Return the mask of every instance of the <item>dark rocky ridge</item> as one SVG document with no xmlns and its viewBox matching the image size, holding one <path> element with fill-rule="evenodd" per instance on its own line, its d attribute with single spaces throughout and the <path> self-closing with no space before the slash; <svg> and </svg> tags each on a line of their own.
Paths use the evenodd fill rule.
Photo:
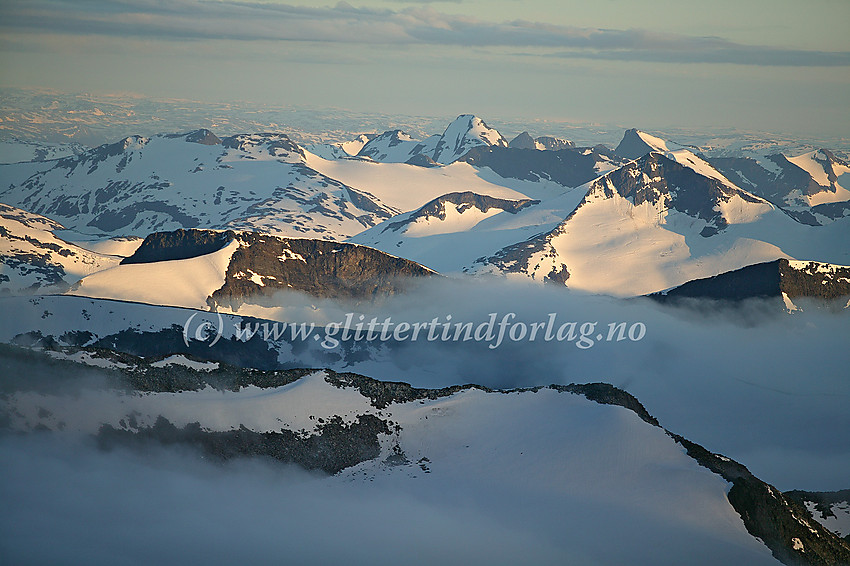
<svg viewBox="0 0 850 566">
<path fill-rule="evenodd" d="M 333 473 L 380 455 L 379 435 L 399 432 L 396 424 L 377 415 L 359 415 L 354 423 L 346 425 L 337 417 L 320 424 L 315 433 L 306 436 L 289 430 L 261 433 L 243 427 L 229 431 L 205 431 L 197 423 L 178 428 L 161 417 L 153 426 L 140 428 L 133 423 L 124 422 L 123 428 L 103 426 L 97 436 L 102 447 L 110 447 L 118 445 L 143 446 L 148 443 L 181 444 L 190 445 L 220 460 L 243 456 L 265 456 L 304 467 Z M 836 566 L 850 563 L 850 544 L 821 526 L 797 500 L 802 497 L 795 493 L 787 496 L 757 478 L 744 466 L 671 432 L 664 431 L 700 464 L 733 484 L 728 494 L 729 502 L 742 518 L 747 531 L 763 541 L 777 559 L 788 565 Z M 337 387 L 356 387 L 378 410 L 391 404 L 444 397 L 469 388 L 478 388 L 492 393 L 537 392 L 544 387 L 501 391 L 470 385 L 433 389 L 415 388 L 406 383 L 381 382 L 358 374 L 327 372 L 326 382 Z M 548 387 L 559 391 L 582 395 L 594 402 L 624 407 L 652 426 L 660 425 L 634 396 L 605 382 Z M 224 366 L 210 372 L 195 372 L 200 379 L 191 390 L 222 383 L 212 375 L 219 370 L 232 374 L 229 388 L 246 386 L 275 387 L 298 379 L 313 370 L 270 373 Z M 101 373 L 114 380 L 123 380 L 132 390 L 139 377 L 153 369 L 169 370 L 174 368 L 150 368 L 150 360 L 126 357 L 122 360 L 131 367 L 120 369 L 87 368 L 87 374 Z M 3 345 L 0 349 L 0 367 L 8 366 L 8 360 L 23 357 L 56 367 L 81 365 L 72 361 L 50 359 L 43 353 Z M 154 380 L 152 390 L 172 390 L 168 380 Z M 20 383 L 27 388 L 34 386 L 30 379 Z M 797 541 L 803 545 L 803 552 L 795 547 Z M 73 376 L 60 372 L 68 380 Z M 4 383 L 4 392 L 12 384 Z"/>
<path fill-rule="evenodd" d="M 445 203 L 456 204 L 461 212 L 473 207 L 477 208 L 483 212 L 487 212 L 492 208 L 497 208 L 509 213 L 514 214 L 525 208 L 539 203 L 541 201 L 529 199 L 512 200 L 497 198 L 466 191 L 446 194 L 430 201 L 412 213 L 404 220 L 388 224 L 381 232 L 389 230 L 398 231 L 421 217 L 425 219 L 435 217 L 445 221 Z"/>
<path fill-rule="evenodd" d="M 789 261 L 785 258 L 752 265 L 711 277 L 690 281 L 673 289 L 649 295 L 652 299 L 661 302 L 676 302 L 685 299 L 710 299 L 726 301 L 740 301 L 753 298 L 780 299 L 783 292 L 791 299 L 800 297 L 832 301 L 850 296 L 850 267 L 833 266 L 817 262 L 809 262 L 801 269 L 792 268 Z"/>
<path fill-rule="evenodd" d="M 555 257 L 556 252 L 549 243 L 551 239 L 563 233 L 571 219 L 583 206 L 587 206 L 595 200 L 613 198 L 615 193 L 629 200 L 636 206 L 646 202 L 680 212 L 692 217 L 704 220 L 707 224 L 699 234 L 708 238 L 724 229 L 728 224 L 721 212 L 715 209 L 719 203 L 729 201 L 735 194 L 747 202 L 761 203 L 765 201 L 746 192 L 734 189 L 715 179 L 704 176 L 655 151 L 597 178 L 591 183 L 586 194 L 572 212 L 554 229 L 536 235 L 526 240 L 506 247 L 489 257 L 477 258 L 476 264 L 491 264 L 508 273 L 519 273 L 528 272 L 530 259 L 533 255 L 543 251 Z M 544 281 L 564 285 L 569 276 L 569 266 L 562 264 L 545 276 Z M 542 155 L 561 152 L 533 152 Z M 531 150 L 512 150 L 529 152 Z"/>
<path fill-rule="evenodd" d="M 623 161 L 604 147 L 551 150 L 543 151 L 532 148 L 484 146 L 479 146 L 471 149 L 457 161 L 466 162 L 477 167 L 487 167 L 503 177 L 533 181 L 550 180 L 567 187 L 579 186 L 596 178 L 600 174 L 594 167 L 601 162 L 611 162 L 618 164 Z"/>
<path fill-rule="evenodd" d="M 319 425 L 317 432 L 305 437 L 288 429 L 277 432 L 257 432 L 240 425 L 240 429 L 224 431 L 210 431 L 202 429 L 199 423 L 191 423 L 182 428 L 178 428 L 166 419 L 160 416 L 153 426 L 129 430 L 103 425 L 97 436 L 99 447 L 107 449 L 118 447 L 141 447 L 152 444 L 171 445 L 187 445 L 200 450 L 205 454 L 220 460 L 249 456 L 269 457 L 284 463 L 296 464 L 308 470 L 320 470 L 328 474 L 332 474 L 380 455 L 379 435 L 391 433 L 388 422 L 374 415 L 358 415 L 356 422 L 346 425 L 339 416 Z"/>
<path fill-rule="evenodd" d="M 669 290 L 649 295 L 652 299 L 661 302 L 672 302 L 684 298 L 704 298 L 720 300 L 738 301 L 753 298 L 777 298 L 781 296 L 779 260 L 752 265 L 733 271 L 706 278 L 694 280 Z"/>
<path fill-rule="evenodd" d="M 637 159 L 653 151 L 658 151 L 648 144 L 640 137 L 637 129 L 633 128 L 625 131 L 622 139 L 615 149 L 615 153 L 627 159 Z"/>
<path fill-rule="evenodd" d="M 193 258 L 220 250 L 230 241 L 236 237 L 236 233 L 232 231 L 218 231 L 193 229 L 187 230 L 179 229 L 171 232 L 159 232 L 148 235 L 134 254 L 122 260 L 121 264 L 128 264 L 145 263 Z"/>
<path fill-rule="evenodd" d="M 213 307 L 219 304 L 228 305 L 235 309 L 248 297 L 272 294 L 282 290 L 297 291 L 324 298 L 363 299 L 403 292 L 410 278 L 433 276 L 435 272 L 416 263 L 365 246 L 312 239 L 286 238 L 251 232 L 200 230 L 180 230 L 150 234 L 132 256 L 124 259 L 121 263 L 128 264 L 185 259 L 208 254 L 219 250 L 235 239 L 241 244 L 232 255 L 223 286 L 214 292 L 208 302 Z M 510 207 L 525 206 L 531 202 L 520 204 L 514 201 L 505 201 Z M 258 276 L 262 284 L 255 282 Z"/>
<path fill-rule="evenodd" d="M 511 148 L 524 149 L 559 150 L 569 148 L 574 148 L 575 144 L 571 141 L 550 136 L 542 136 L 535 139 L 526 131 L 524 131 L 511 140 L 507 146 Z M 538 149 L 538 144 L 543 147 Z"/>
<path fill-rule="evenodd" d="M 802 505 L 808 502 L 814 503 L 816 512 L 820 513 L 822 518 L 835 517 L 832 507 L 837 504 L 846 504 L 850 503 L 850 489 L 828 492 L 814 492 L 799 490 L 794 490 L 783 493 L 784 495 Z M 843 537 L 846 542 L 850 543 L 850 533 Z"/>
<path fill-rule="evenodd" d="M 528 131 L 524 131 L 519 134 L 509 142 L 508 146 L 512 148 L 523 149 L 536 149 L 535 139 L 530 135 Z"/>
<path fill-rule="evenodd" d="M 433 168 L 434 167 L 439 167 L 439 164 L 426 154 L 422 153 L 418 153 L 409 158 L 405 163 L 421 167 Z"/>
<path fill-rule="evenodd" d="M 728 157 L 708 158 L 709 163 L 723 173 L 729 180 L 778 205 L 792 207 L 791 214 L 801 222 L 812 225 L 822 224 L 812 213 L 820 214 L 831 220 L 845 216 L 850 204 L 846 202 L 828 203 L 809 207 L 801 196 L 809 196 L 824 192 L 835 192 L 838 179 L 835 170 L 835 165 L 848 165 L 827 149 L 818 149 L 814 158 L 823 168 L 829 184 L 825 186 L 820 184 L 809 173 L 792 162 L 783 154 L 775 154 L 765 157 L 778 171 L 768 169 L 754 159 L 745 157 Z"/>
<path fill-rule="evenodd" d="M 737 195 L 747 202 L 759 203 L 764 201 L 743 191 L 736 190 L 715 179 L 701 175 L 692 169 L 672 160 L 657 152 L 652 152 L 619 169 L 612 171 L 594 182 L 576 210 L 598 195 L 608 198 L 613 197 L 615 191 L 622 197 L 630 199 L 635 206 L 647 202 L 654 204 L 661 202 L 668 208 L 708 222 L 700 235 L 708 237 L 724 229 L 728 223 L 721 212 L 715 209 L 719 203 L 729 201 L 733 195 Z"/>
<path fill-rule="evenodd" d="M 435 272 L 416 263 L 363 246 L 310 239 L 283 238 L 254 233 L 239 233 L 238 239 L 242 245 L 234 252 L 227 270 L 224 285 L 211 295 L 211 305 L 223 304 L 235 309 L 250 296 L 269 295 L 282 290 L 300 291 L 321 298 L 365 299 L 402 292 L 408 286 L 410 278 L 433 276 Z M 252 281 L 249 272 L 261 277 L 262 286 Z"/>
<path fill-rule="evenodd" d="M 213 132 L 205 128 L 201 128 L 184 134 L 166 134 L 165 137 L 170 138 L 184 138 L 185 141 L 191 143 L 197 143 L 203 145 L 217 145 L 221 144 L 222 140 L 216 136 Z"/>
<path fill-rule="evenodd" d="M 205 129 L 201 129 L 188 133 L 185 137 L 186 141 L 192 143 L 196 143 L 204 145 L 217 145 L 221 143 L 221 139 L 216 136 L 212 131 Z"/>
<path fill-rule="evenodd" d="M 748 532 L 762 540 L 776 558 L 787 565 L 837 566 L 850 564 L 850 543 L 843 540 L 817 522 L 801 504 L 756 477 L 744 466 L 720 455 L 711 453 L 703 447 L 669 431 L 669 435 L 686 449 L 687 453 L 700 464 L 733 484 L 727 496 L 731 504 L 741 517 Z M 802 544 L 802 550 L 796 547 L 795 540 Z"/>
</svg>

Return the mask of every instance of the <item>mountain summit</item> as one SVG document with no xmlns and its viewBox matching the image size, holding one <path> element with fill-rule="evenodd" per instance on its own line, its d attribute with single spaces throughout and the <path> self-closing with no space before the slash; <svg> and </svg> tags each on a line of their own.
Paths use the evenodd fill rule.
<svg viewBox="0 0 850 566">
<path fill-rule="evenodd" d="M 650 152 L 654 151 L 666 154 L 669 150 L 666 142 L 662 139 L 633 128 L 625 131 L 624 136 L 614 152 L 619 155 L 628 159 L 637 159 Z"/>
<path fill-rule="evenodd" d="M 479 117 L 467 114 L 459 116 L 448 126 L 438 142 L 434 152 L 433 158 L 435 162 L 446 164 L 453 162 L 461 157 L 474 147 L 484 145 L 502 147 L 508 147 L 508 141 L 496 130 L 489 127 Z"/>
</svg>

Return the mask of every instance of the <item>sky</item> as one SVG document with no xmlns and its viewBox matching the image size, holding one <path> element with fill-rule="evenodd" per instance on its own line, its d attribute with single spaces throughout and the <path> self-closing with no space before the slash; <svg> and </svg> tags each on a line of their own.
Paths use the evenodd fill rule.
<svg viewBox="0 0 850 566">
<path fill-rule="evenodd" d="M 634 126 L 652 130 L 670 127 L 726 127 L 843 138 L 850 132 L 850 33 L 850 3 L 846 0 L 712 0 L 577 1 L 573 0 L 352 0 L 340 3 L 266 0 L 0 0 L 0 86 L 50 88 L 70 92 L 130 92 L 151 97 L 339 108 L 356 111 L 441 116 L 472 112 L 488 120 L 527 118 Z"/>
</svg>

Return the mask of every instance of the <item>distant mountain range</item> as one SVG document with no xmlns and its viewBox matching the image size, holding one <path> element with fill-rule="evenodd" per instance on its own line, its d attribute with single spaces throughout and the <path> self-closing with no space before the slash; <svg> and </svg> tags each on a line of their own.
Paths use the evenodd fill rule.
<svg viewBox="0 0 850 566">
<path fill-rule="evenodd" d="M 843 243 L 850 234 L 848 165 L 825 148 L 789 158 L 776 153 L 763 157 L 711 157 L 635 129 L 627 130 L 616 148 L 576 146 L 567 140 L 523 133 L 510 142 L 474 115 L 461 115 L 438 134 L 419 140 L 398 130 L 360 136 L 344 144 L 302 147 L 284 134 L 237 135 L 221 139 L 208 129 L 146 138 L 137 136 L 57 159 L 0 165 L 0 201 L 61 223 L 60 237 L 76 242 L 118 237 L 144 237 L 151 233 L 183 229 L 254 231 L 285 237 L 307 237 L 363 244 L 446 273 L 500 274 L 623 296 L 647 294 L 756 263 L 783 258 L 850 264 L 850 250 Z"/>
<path fill-rule="evenodd" d="M 534 533 L 557 553 L 592 562 L 627 563 L 635 554 L 652 563 L 840 564 L 848 562 L 846 492 L 782 492 L 737 461 L 693 442 L 702 433 L 752 456 L 767 471 L 847 461 L 843 372 L 850 283 L 850 167 L 838 151 L 814 147 L 799 152 L 686 146 L 637 129 L 626 130 L 616 147 L 578 144 L 562 137 L 521 133 L 510 140 L 476 116 L 465 113 L 430 135 L 393 129 L 305 143 L 278 131 L 220 136 L 207 127 L 177 134 L 136 135 L 93 148 L 6 142 L 0 172 L 0 361 L 6 375 L 0 400 L 0 427 L 22 433 L 38 430 L 89 436 L 103 449 L 158 445 L 187 447 L 215 461 L 254 456 L 303 467 L 334 486 L 369 484 L 443 510 L 462 505 L 501 522 L 512 533 Z M 702 314 L 759 310 L 753 326 L 700 326 Z M 382 326 L 374 312 L 385 310 L 386 333 L 368 338 L 339 331 Z M 792 349 L 806 371 L 778 367 L 771 358 Z M 647 407 L 661 408 L 688 436 L 664 428 Z M 789 426 L 812 427 L 804 446 L 786 440 Z M 648 393 L 639 400 L 624 390 L 634 386 Z M 597 350 L 576 347 L 576 332 Z M 745 360 L 751 342 L 762 357 Z M 500 333 L 497 353 L 486 332 Z M 831 470 L 801 477 L 832 477 Z"/>
</svg>

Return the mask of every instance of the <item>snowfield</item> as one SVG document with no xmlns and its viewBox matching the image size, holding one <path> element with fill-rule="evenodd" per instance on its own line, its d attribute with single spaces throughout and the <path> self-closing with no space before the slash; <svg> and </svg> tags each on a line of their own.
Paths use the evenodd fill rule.
<svg viewBox="0 0 850 566">
<path fill-rule="evenodd" d="M 171 562 L 333 564 L 705 564 L 778 564 L 850 552 L 829 530 L 846 537 L 850 512 L 844 498 L 850 467 L 850 348 L 850 190 L 847 154 L 791 140 L 664 137 L 630 128 L 617 146 L 578 147 L 563 139 L 522 133 L 511 142 L 475 115 L 463 114 L 432 135 L 394 130 L 345 138 L 336 131 L 301 144 L 280 131 L 218 137 L 211 130 L 129 137 L 91 149 L 68 145 L 0 143 L 0 281 L 0 555 L 9 563 L 159 564 Z M 791 490 L 806 490 L 827 499 L 791 499 Z M 466 332 L 489 325 L 498 338 Z M 540 330 L 558 319 L 557 339 Z M 407 334 L 373 332 L 383 325 Z"/>
<path fill-rule="evenodd" d="M 252 503 L 257 497 L 278 502 L 280 512 L 273 513 L 275 530 L 290 533 L 263 546 L 316 562 L 332 558 L 344 549 L 356 563 L 376 553 L 361 540 L 351 547 L 346 528 L 319 546 L 304 546 L 302 538 L 291 533 L 332 526 L 350 513 L 371 515 L 381 508 L 380 540 L 412 540 L 414 549 L 424 544 L 430 531 L 442 532 L 444 522 L 459 512 L 467 524 L 461 561 L 487 559 L 491 564 L 514 563 L 521 554 L 541 564 L 562 563 L 566 559 L 589 564 L 727 563 L 776 564 L 768 549 L 746 532 L 743 523 L 726 499 L 727 483 L 693 461 L 660 429 L 649 425 L 625 408 L 595 404 L 580 396 L 548 390 L 507 394 L 468 390 L 441 399 L 395 403 L 384 409 L 373 408 L 355 389 L 330 387 L 321 371 L 284 387 L 267 390 L 249 386 L 233 393 L 212 390 L 178 393 L 120 394 L 106 390 L 83 391 L 72 397 L 14 394 L 4 404 L 17 408 L 13 428 L 41 423 L 52 428 L 63 422 L 65 432 L 96 432 L 101 423 L 144 429 L 161 415 L 177 426 L 199 421 L 203 430 L 296 430 L 306 435 L 336 414 L 346 421 L 371 412 L 389 420 L 399 432 L 382 437 L 382 455 L 328 478 L 299 479 L 292 485 L 271 480 L 271 468 L 240 490 L 242 502 L 233 507 L 228 493 L 212 499 L 205 514 L 229 524 L 234 510 L 263 510 Z M 100 502 L 109 497 L 116 476 L 134 456 L 121 451 L 97 455 L 84 446 L 75 458 L 47 468 L 38 464 L 57 448 L 42 445 L 24 455 L 14 438 L 2 437 L 4 499 L 19 511 L 38 501 L 42 514 L 77 508 L 67 491 L 50 486 L 58 473 L 76 495 Z M 194 498 L 207 489 L 204 478 L 214 471 L 190 454 L 170 455 L 166 451 L 128 476 L 149 486 L 145 501 L 136 502 L 130 523 L 136 536 L 153 528 L 154 523 L 168 527 L 187 496 Z M 51 557 L 54 545 L 28 549 L 30 518 L 17 511 L 3 514 L 3 530 L 19 534 L 8 547 L 14 557 L 26 547 L 30 557 Z M 391 563 L 403 558 L 418 564 L 421 557 L 390 544 L 374 560 Z M 447 563 L 460 563 L 452 544 L 439 544 L 426 554 Z M 307 508 L 324 505 L 332 493 L 334 514 L 312 517 Z M 491 539 L 478 529 L 491 530 L 495 524 L 501 540 L 499 553 L 494 554 Z M 98 485 L 90 482 L 83 470 L 97 462 L 101 469 Z M 213 473 L 231 482 L 247 472 L 226 468 Z M 60 541 L 76 532 L 72 522 L 52 533 Z M 188 492 L 172 493 L 170 478 L 187 484 Z M 313 506 L 304 506 L 311 498 L 293 500 L 289 492 L 314 494 Z M 97 562 L 101 547 L 94 544 L 82 553 Z M 152 512 L 166 517 L 164 521 L 150 522 Z M 417 503 L 399 507 L 394 503 L 408 500 Z M 616 533 L 618 544 L 610 544 L 610 533 Z M 264 522 L 251 522 L 264 532 Z M 200 551 L 184 547 L 192 556 Z"/>
</svg>

